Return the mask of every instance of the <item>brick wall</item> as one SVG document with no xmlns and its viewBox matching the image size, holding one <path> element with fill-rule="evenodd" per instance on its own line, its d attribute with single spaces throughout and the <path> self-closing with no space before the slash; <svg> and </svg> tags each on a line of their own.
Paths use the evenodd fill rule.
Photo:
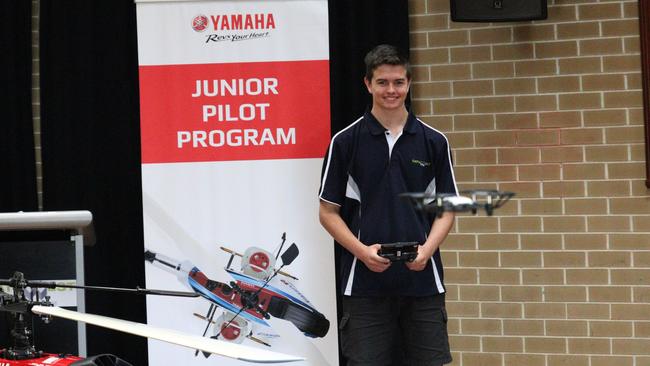
<svg viewBox="0 0 650 366">
<path fill-rule="evenodd" d="M 492 188 L 517 192 L 517 197 L 491 217 L 460 215 L 444 247 L 451 345 L 456 365 L 470 366 L 483 365 L 551 366 L 650 365 L 650 191 L 646 188 L 637 1 L 549 0 L 547 21 L 504 23 L 453 23 L 449 17 L 449 0 L 410 0 L 411 56 L 414 66 L 412 93 L 414 110 L 428 123 L 447 134 L 453 149 L 456 176 L 461 189 Z"/>
</svg>

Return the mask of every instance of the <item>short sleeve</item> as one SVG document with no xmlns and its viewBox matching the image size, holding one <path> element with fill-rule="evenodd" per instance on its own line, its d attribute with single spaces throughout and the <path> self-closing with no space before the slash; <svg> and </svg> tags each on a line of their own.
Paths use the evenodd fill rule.
<svg viewBox="0 0 650 366">
<path fill-rule="evenodd" d="M 347 150 L 342 142 L 342 138 L 335 136 L 331 142 L 324 159 L 321 176 L 321 184 L 319 192 L 319 198 L 327 202 L 335 204 L 339 206 L 343 205 L 345 198 L 346 186 L 348 175 L 349 160 Z"/>
<path fill-rule="evenodd" d="M 448 193 L 457 195 L 458 191 L 453 170 L 451 150 L 447 139 L 443 136 L 443 142 L 437 150 L 435 179 L 436 185 L 436 192 L 441 193 Z"/>
</svg>

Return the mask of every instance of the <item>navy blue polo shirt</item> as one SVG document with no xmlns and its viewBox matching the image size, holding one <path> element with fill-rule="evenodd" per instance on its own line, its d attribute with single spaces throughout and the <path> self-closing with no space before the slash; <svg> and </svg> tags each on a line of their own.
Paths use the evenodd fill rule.
<svg viewBox="0 0 650 366">
<path fill-rule="evenodd" d="M 408 202 L 399 198 L 399 194 L 405 192 L 458 193 L 452 168 L 450 147 L 446 138 L 442 133 L 427 125 L 410 113 L 402 133 L 390 151 L 387 136 L 388 132 L 369 111 L 359 119 L 335 135 L 331 140 L 323 165 L 319 199 L 341 206 L 341 216 L 351 230 L 361 242 L 367 245 L 404 241 L 416 241 L 423 244 L 430 231 L 432 222 L 426 218 Z M 444 293 L 443 268 L 439 251 L 435 253 L 423 271 L 410 271 L 403 262 L 393 263 L 386 271 L 379 273 L 373 272 L 344 248 L 339 262 L 341 292 L 345 295 L 362 296 L 420 296 Z"/>
</svg>

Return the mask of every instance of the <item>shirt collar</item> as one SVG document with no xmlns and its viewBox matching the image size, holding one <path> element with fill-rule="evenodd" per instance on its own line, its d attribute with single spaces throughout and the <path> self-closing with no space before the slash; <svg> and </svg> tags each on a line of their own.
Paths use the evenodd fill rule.
<svg viewBox="0 0 650 366">
<path fill-rule="evenodd" d="M 371 112 L 369 108 L 364 114 L 364 118 L 367 122 L 371 135 L 377 135 L 384 134 L 386 130 L 379 122 Z M 417 131 L 416 127 L 417 123 L 415 115 L 410 111 L 409 111 L 406 123 L 402 131 L 409 134 L 415 134 Z"/>
</svg>

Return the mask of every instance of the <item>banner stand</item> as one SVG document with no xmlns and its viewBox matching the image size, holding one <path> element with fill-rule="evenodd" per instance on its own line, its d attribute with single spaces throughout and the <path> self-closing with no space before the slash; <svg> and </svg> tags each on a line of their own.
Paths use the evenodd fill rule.
<svg viewBox="0 0 650 366">
<path fill-rule="evenodd" d="M 211 280 L 227 284 L 233 281 L 233 273 L 224 270 L 230 257 L 221 247 L 240 253 L 256 248 L 256 253 L 276 253 L 284 235 L 287 246 L 294 242 L 301 251 L 293 263 L 284 269 L 293 278 L 278 276 L 301 293 L 294 298 L 316 309 L 330 321 L 331 329 L 324 337 L 310 338 L 301 333 L 294 338 L 280 328 L 288 323 L 290 332 L 298 330 L 290 321 L 276 319 L 280 324 L 263 324 L 249 317 L 250 336 L 236 340 L 252 346 L 267 347 L 275 351 L 307 356 L 309 365 L 338 364 L 334 263 L 331 239 L 318 222 L 318 191 L 322 162 L 330 137 L 328 7 L 326 0 L 296 0 L 256 1 L 214 0 L 210 1 L 137 1 L 138 48 L 140 87 L 143 202 L 145 249 L 191 264 L 202 271 Z M 206 327 L 206 322 L 193 314 L 206 317 L 210 303 L 205 299 L 155 299 L 150 296 L 147 300 L 148 321 L 152 324 L 200 335 Z M 203 360 L 184 350 L 173 350 L 154 341 L 149 342 L 149 364 L 203 365 Z M 187 290 L 187 278 L 178 277 L 145 263 L 147 287 Z M 219 333 L 218 326 L 209 326 L 208 335 Z M 242 362 L 219 359 L 226 364 L 238 365 Z M 222 303 L 215 319 L 228 307 Z"/>
</svg>

